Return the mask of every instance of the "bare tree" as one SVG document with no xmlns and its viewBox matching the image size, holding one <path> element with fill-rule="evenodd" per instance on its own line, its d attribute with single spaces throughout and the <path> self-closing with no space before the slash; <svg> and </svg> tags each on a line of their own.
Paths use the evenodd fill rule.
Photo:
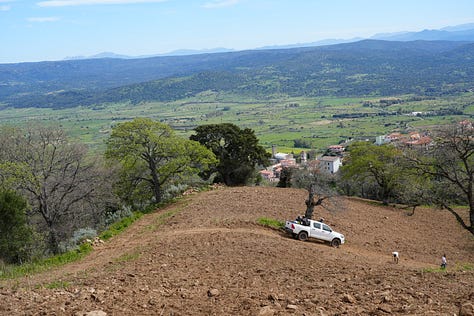
<svg viewBox="0 0 474 316">
<path fill-rule="evenodd" d="M 14 148 L 10 150 L 7 159 L 27 168 L 16 169 L 17 187 L 28 197 L 33 213 L 40 215 L 48 232 L 49 250 L 54 253 L 59 253 L 59 242 L 66 237 L 76 228 L 88 222 L 97 220 L 95 213 L 100 212 L 105 203 L 113 201 L 109 182 L 110 176 L 105 174 L 105 169 L 100 169 L 95 161 L 87 157 L 87 150 L 85 146 L 69 142 L 63 130 L 58 128 L 31 127 L 25 131 L 17 131 L 10 135 L 11 143 Z"/>
<path fill-rule="evenodd" d="M 330 211 L 334 211 L 341 208 L 341 202 L 338 198 L 339 195 L 336 189 L 336 179 L 334 175 L 327 174 L 318 170 L 313 170 L 305 169 L 296 171 L 293 181 L 294 181 L 294 187 L 306 188 L 308 191 L 308 197 L 305 201 L 306 207 L 305 218 L 312 219 L 315 208 L 319 206 Z"/>
<path fill-rule="evenodd" d="M 465 123 L 448 126 L 437 131 L 433 146 L 427 149 L 413 150 L 407 151 L 406 156 L 416 172 L 420 175 L 429 177 L 430 183 L 432 190 L 431 198 L 433 201 L 453 214 L 462 227 L 474 234 L 474 196 L 473 192 L 474 178 L 474 129 L 470 123 Z M 458 211 L 451 206 L 455 203 L 466 203 L 469 208 L 469 222 L 466 222 Z"/>
</svg>

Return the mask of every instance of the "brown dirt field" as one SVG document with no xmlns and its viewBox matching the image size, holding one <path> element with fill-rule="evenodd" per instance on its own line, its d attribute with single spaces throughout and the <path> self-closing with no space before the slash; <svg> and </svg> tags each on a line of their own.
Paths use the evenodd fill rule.
<svg viewBox="0 0 474 316">
<path fill-rule="evenodd" d="M 460 227 L 452 215 L 445 211 L 418 208 L 413 216 L 408 216 L 406 211 L 356 199 L 342 199 L 337 203 L 338 211 L 331 213 L 323 209 L 316 209 L 315 218 L 323 217 L 332 228 L 344 234 L 348 242 L 337 249 L 317 241 L 300 242 L 291 238 L 281 231 L 256 224 L 258 218 L 264 217 L 283 221 L 304 213 L 306 190 L 258 187 L 218 188 L 217 189 L 187 196 L 178 203 L 144 216 L 122 234 L 99 246 L 85 259 L 47 272 L 16 280 L 0 281 L 0 315 L 299 315 L 453 315 L 474 313 L 474 270 L 458 269 L 461 265 L 474 267 L 474 237 Z M 443 253 L 447 254 L 449 267 L 443 272 L 426 272 L 426 268 L 438 268 Z M 392 264 L 391 251 L 400 251 L 400 264 Z M 164 219 L 169 212 L 175 212 L 172 216 Z"/>
</svg>

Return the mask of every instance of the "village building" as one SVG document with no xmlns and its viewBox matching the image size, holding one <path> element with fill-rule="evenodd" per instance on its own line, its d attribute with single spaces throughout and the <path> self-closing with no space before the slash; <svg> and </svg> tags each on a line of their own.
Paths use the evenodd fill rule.
<svg viewBox="0 0 474 316">
<path fill-rule="evenodd" d="M 265 169 L 260 171 L 260 176 L 261 174 L 262 178 L 270 181 L 273 181 L 274 178 L 275 180 L 274 173 L 272 170 L 267 170 Z"/>
<path fill-rule="evenodd" d="M 386 135 L 381 135 L 376 137 L 375 144 L 378 145 L 382 145 L 388 143 L 393 143 L 399 146 L 406 146 L 410 147 L 419 146 L 427 147 L 432 143 L 432 139 L 428 136 L 424 134 L 420 134 L 419 132 L 411 132 L 408 134 L 404 134 L 397 132 Z"/>
<path fill-rule="evenodd" d="M 341 157 L 337 156 L 323 156 L 319 158 L 318 157 L 319 166 L 319 170 L 320 170 L 327 173 L 332 174 L 336 173 L 342 165 L 342 161 Z"/>
<path fill-rule="evenodd" d="M 340 145 L 332 145 L 328 147 L 328 152 L 331 153 L 339 154 L 343 153 L 345 149 L 344 146 Z"/>
</svg>

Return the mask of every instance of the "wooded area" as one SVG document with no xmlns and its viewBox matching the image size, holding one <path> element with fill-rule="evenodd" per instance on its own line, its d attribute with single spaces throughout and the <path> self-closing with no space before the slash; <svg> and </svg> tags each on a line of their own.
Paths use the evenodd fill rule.
<svg viewBox="0 0 474 316">
<path fill-rule="evenodd" d="M 240 128 L 231 124 L 214 126 L 212 131 L 207 131 L 209 137 L 219 139 L 225 131 L 236 131 L 229 140 L 230 146 L 234 148 L 231 156 L 219 155 L 220 161 L 210 149 L 196 141 L 176 136 L 168 125 L 146 118 L 137 118 L 132 121 L 116 124 L 107 142 L 107 149 L 103 157 L 97 157 L 82 144 L 71 142 L 61 128 L 34 126 L 24 129 L 2 126 L 0 144 L 0 216 L 0 258 L 9 263 L 20 263 L 67 251 L 78 246 L 87 238 L 93 238 L 115 221 L 130 215 L 134 211 L 152 210 L 158 205 L 168 202 L 190 188 L 205 187 L 217 179 L 227 179 L 229 185 L 243 185 L 257 180 L 257 163 L 265 164 L 269 156 L 261 146 L 251 129 L 239 134 Z M 226 172 L 218 167 L 223 162 L 231 162 L 244 172 Z M 242 152 L 241 144 L 246 144 L 247 150 Z M 257 155 L 249 160 L 248 155 Z"/>
</svg>

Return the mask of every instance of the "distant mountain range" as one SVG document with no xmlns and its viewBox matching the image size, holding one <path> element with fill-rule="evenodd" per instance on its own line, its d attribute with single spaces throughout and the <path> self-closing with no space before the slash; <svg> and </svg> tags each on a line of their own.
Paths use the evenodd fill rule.
<svg viewBox="0 0 474 316">
<path fill-rule="evenodd" d="M 292 97 L 351 96 L 388 96 L 408 94 L 424 97 L 453 94 L 474 90 L 474 42 L 456 41 L 405 41 L 364 40 L 356 42 L 313 47 L 240 51 L 221 53 L 127 59 L 108 58 L 13 64 L 0 64 L 0 104 L 12 107 L 38 107 L 59 108 L 129 102 L 133 104 L 156 101 L 172 101 L 195 96 L 208 91 L 230 95 L 265 99 L 272 95 L 284 95 Z"/>
<path fill-rule="evenodd" d="M 182 56 L 202 54 L 217 53 L 232 52 L 236 50 L 224 48 L 214 48 L 212 49 L 204 49 L 200 50 L 184 49 L 176 50 L 166 53 L 149 55 L 131 56 L 126 55 L 116 54 L 112 52 L 105 52 L 90 56 L 79 56 L 67 57 L 63 60 L 72 60 L 91 59 L 110 58 L 127 59 L 148 58 L 153 57 L 176 56 Z"/>
<path fill-rule="evenodd" d="M 79 57 L 61 61 L 9 64 L 0 64 L 0 106 L 21 107 L 42 107 L 59 108 L 81 106 L 89 106 L 111 102 L 127 102 L 170 101 L 194 96 L 209 90 L 220 93 L 261 98 L 266 98 L 270 95 L 305 96 L 384 96 L 401 94 L 430 95 L 450 94 L 474 90 L 474 24 L 466 24 L 435 30 L 426 30 L 419 32 L 405 32 L 373 35 L 373 39 L 330 39 L 323 41 L 282 46 L 269 46 L 253 50 L 235 51 L 223 48 L 204 50 L 181 50 L 158 56 L 145 56 L 135 57 L 104 53 L 85 58 Z"/>
<path fill-rule="evenodd" d="M 257 48 L 254 50 L 281 49 L 285 49 L 303 47 L 312 47 L 330 45 L 354 42 L 366 39 L 372 39 L 394 41 L 410 41 L 419 40 L 434 41 L 438 40 L 451 41 L 459 41 L 474 42 L 474 23 L 465 24 L 445 27 L 437 30 L 430 30 L 426 29 L 418 32 L 408 32 L 382 33 L 376 34 L 368 38 L 357 37 L 348 39 L 326 39 L 313 42 L 266 46 Z M 90 56 L 84 56 L 68 57 L 64 60 L 108 58 L 130 59 L 137 58 L 143 58 L 165 56 L 182 56 L 200 54 L 234 52 L 234 49 L 224 48 L 213 48 L 211 49 L 194 50 L 190 49 L 182 49 L 160 54 L 133 56 L 121 55 L 111 52 L 105 52 Z"/>
<path fill-rule="evenodd" d="M 474 41 L 474 24 L 467 24 L 463 26 L 449 27 L 438 30 L 425 30 L 418 32 L 405 32 L 389 34 L 377 34 L 370 38 L 374 39 L 397 41 L 429 40 L 430 41 L 436 40 L 455 41 Z"/>
</svg>

